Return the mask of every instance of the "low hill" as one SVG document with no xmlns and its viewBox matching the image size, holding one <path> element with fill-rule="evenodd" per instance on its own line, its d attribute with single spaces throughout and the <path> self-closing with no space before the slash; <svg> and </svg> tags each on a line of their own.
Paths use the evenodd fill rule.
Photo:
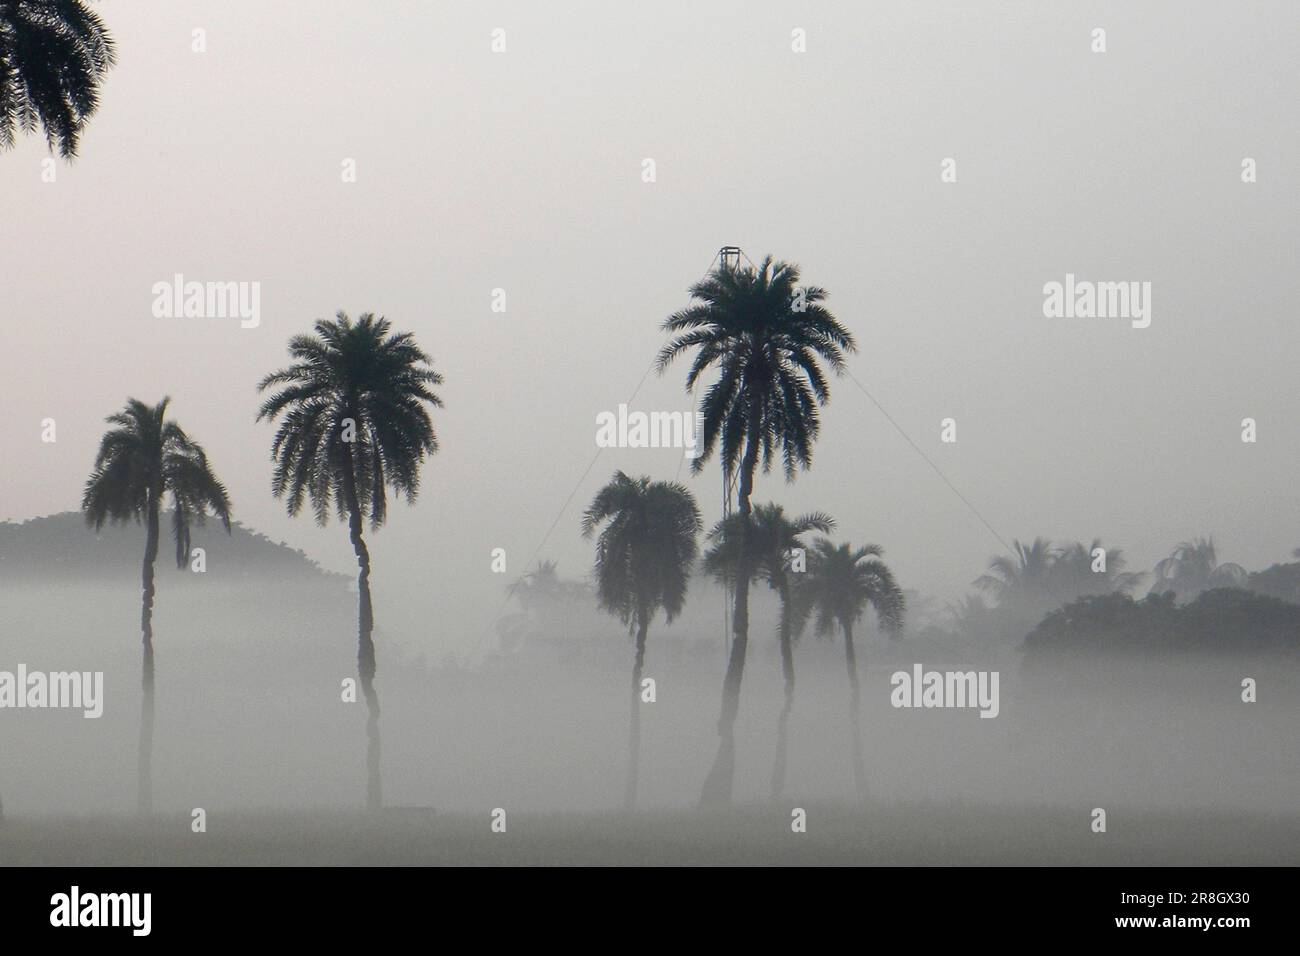
<svg viewBox="0 0 1300 956">
<path fill-rule="evenodd" d="M 118 581 L 139 576 L 145 537 L 143 526 L 134 523 L 123 526 L 106 525 L 98 534 L 87 525 L 79 512 L 67 512 L 20 522 L 0 522 L 0 584 L 36 580 L 48 583 L 61 580 Z M 218 521 L 210 519 L 205 525 L 193 527 L 191 547 L 204 549 L 207 578 L 237 583 L 254 579 L 284 583 L 330 582 L 344 587 L 347 576 L 324 570 L 304 553 L 235 522 L 228 536 Z M 163 516 L 157 573 L 174 566 L 174 547 L 168 516 Z M 183 581 L 192 575 L 177 576 Z"/>
</svg>

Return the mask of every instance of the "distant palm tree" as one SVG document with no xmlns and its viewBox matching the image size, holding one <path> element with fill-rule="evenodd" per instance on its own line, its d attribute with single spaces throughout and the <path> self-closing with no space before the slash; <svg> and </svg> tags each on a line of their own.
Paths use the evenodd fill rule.
<svg viewBox="0 0 1300 956">
<path fill-rule="evenodd" d="M 97 108 L 100 82 L 115 61 L 114 43 L 101 18 L 82 0 L 0 0 L 0 148 L 12 148 L 17 130 L 31 132 L 41 125 L 50 149 L 57 149 L 63 158 L 75 157 L 83 128 Z"/>
<path fill-rule="evenodd" d="M 190 555 L 190 523 L 204 524 L 209 511 L 220 519 L 226 531 L 230 532 L 230 501 L 224 485 L 214 476 L 202 447 L 166 416 L 169 397 L 152 407 L 130 398 L 123 410 L 107 417 L 106 421 L 114 427 L 104 434 L 82 498 L 84 519 L 98 532 L 106 522 L 121 524 L 132 520 L 145 523 L 146 541 L 142 573 L 143 700 L 138 759 L 138 810 L 145 814 L 152 813 L 152 744 L 154 724 L 154 659 L 152 615 L 155 592 L 154 565 L 159 550 L 160 514 L 166 497 L 170 497 L 177 568 L 184 568 Z"/>
<path fill-rule="evenodd" d="M 816 512 L 789 519 L 778 504 L 759 504 L 752 512 L 748 538 L 751 561 L 745 562 L 740 559 L 743 535 L 740 515 L 733 515 L 716 525 L 708 535 L 713 544 L 705 553 L 704 568 L 711 575 L 729 585 L 734 585 L 741 566 L 749 566 L 752 579 L 762 578 L 778 596 L 781 604 L 778 630 L 784 685 L 784 703 L 778 720 L 777 741 L 770 794 L 775 800 L 783 794 L 785 780 L 788 743 L 788 722 L 794 698 L 795 676 L 792 643 L 792 621 L 796 613 L 791 604 L 792 555 L 804 546 L 800 536 L 814 530 L 828 535 L 834 528 L 834 519 L 828 514 Z"/>
<path fill-rule="evenodd" d="M 690 492 L 679 483 L 653 482 L 647 477 L 633 479 L 620 471 L 600 490 L 585 513 L 582 526 L 583 537 L 590 537 L 603 525 L 596 544 L 595 572 L 598 599 L 602 608 L 619 617 L 635 636 L 635 656 L 632 676 L 628 766 L 623 806 L 630 811 L 635 805 L 638 783 L 640 744 L 640 698 L 648 625 L 660 608 L 670 623 L 682 610 L 692 566 L 698 551 L 697 538 L 702 526 L 699 510 Z"/>
<path fill-rule="evenodd" d="M 1052 575 L 1056 552 L 1048 539 L 1036 538 L 1028 547 L 1016 539 L 1013 543 L 1013 556 L 999 555 L 990 559 L 989 572 L 974 581 L 975 586 L 991 594 L 999 605 L 1014 604 L 1026 605 L 1031 610 L 1046 610 L 1055 603 L 1051 593 Z"/>
<path fill-rule="evenodd" d="M 1203 591 L 1219 587 L 1239 587 L 1245 584 L 1248 574 L 1240 565 L 1233 563 L 1219 564 L 1213 538 L 1198 538 L 1178 544 L 1170 556 L 1160 561 L 1153 570 L 1155 579 L 1149 593 L 1157 594 L 1172 591 L 1178 600 L 1189 600 Z"/>
<path fill-rule="evenodd" d="M 905 608 L 905 599 L 890 570 L 880 559 L 884 551 L 877 545 L 867 545 L 855 550 L 847 543 L 837 546 L 825 539 L 819 539 L 810 554 L 808 572 L 799 585 L 801 595 L 795 606 L 801 609 L 801 619 L 795 624 L 795 633 L 801 631 L 808 614 L 815 613 L 815 631 L 820 636 L 830 636 L 838 628 L 844 636 L 847 669 L 850 683 L 850 712 L 852 751 L 856 786 L 860 797 L 867 795 L 866 776 L 861 744 L 860 716 L 860 690 L 853 639 L 853 626 L 862 616 L 869 605 L 874 607 L 880 625 L 892 634 L 901 630 Z"/>
<path fill-rule="evenodd" d="M 263 378 L 258 389 L 279 388 L 261 406 L 256 420 L 274 421 L 283 415 L 272 444 L 273 495 L 285 498 L 288 515 L 296 516 L 309 498 L 318 525 L 326 526 L 332 507 L 347 525 L 359 568 L 358 671 L 368 710 L 367 805 L 374 810 L 381 805 L 379 700 L 374 683 L 376 669 L 370 584 L 371 559 L 362 535 L 364 517 L 375 531 L 384 523 L 387 513 L 386 487 L 403 496 L 413 505 L 419 491 L 419 470 L 426 456 L 437 452 L 438 442 L 426 405 L 443 405 L 431 388 L 443 382 L 410 333 L 392 333 L 390 321 L 365 312 L 355 323 L 341 310 L 334 319 L 316 321 L 314 334 L 296 335 L 287 347 L 294 364 Z"/>
<path fill-rule="evenodd" d="M 696 350 L 685 382 L 688 393 L 707 370 L 717 367 L 719 375 L 702 397 L 703 446 L 692 467 L 698 473 L 717 448 L 726 478 L 738 477 L 737 503 L 739 516 L 748 517 L 755 473 L 761 458 L 765 472 L 779 456 L 788 481 L 811 464 L 812 446 L 820 431 L 819 406 L 829 400 L 829 386 L 818 360 L 838 374 L 844 369 L 844 353 L 856 351 L 852 336 L 823 305 L 827 292 L 816 286 L 801 287 L 799 267 L 766 257 L 760 267 L 719 267 L 689 290 L 694 303 L 668 318 L 662 326 L 675 337 L 661 349 L 656 363 L 661 374 L 680 353 Z M 703 788 L 701 803 L 729 803 L 734 779 L 735 729 L 747 646 L 749 571 L 740 568 L 734 596 L 733 637 L 722 692 L 718 752 Z M 741 542 L 740 561 L 749 562 L 748 548 Z"/>
<path fill-rule="evenodd" d="M 1139 575 L 1124 572 L 1126 561 L 1121 548 L 1104 549 L 1100 539 L 1093 539 L 1089 545 L 1079 541 L 1056 550 L 1048 577 L 1049 589 L 1060 604 L 1069 603 L 1082 597 L 1106 594 L 1117 591 L 1127 593 L 1136 586 Z M 1105 551 L 1105 570 L 1093 570 L 1097 560 L 1093 555 L 1100 549 Z"/>
<path fill-rule="evenodd" d="M 558 562 L 550 559 L 539 560 L 534 569 L 524 574 L 513 586 L 514 593 L 526 610 L 540 606 L 559 605 L 584 597 L 590 591 L 585 583 L 561 578 L 558 572 Z"/>
<path fill-rule="evenodd" d="M 558 562 L 548 559 L 539 561 L 534 569 L 525 573 L 510 585 L 508 595 L 516 598 L 521 608 L 520 612 L 502 617 L 496 626 L 501 639 L 501 649 L 509 651 L 517 650 L 525 641 L 544 636 L 552 636 L 563 629 L 563 625 L 571 622 L 575 604 L 589 605 L 590 589 L 587 583 L 563 579 L 558 575 Z"/>
</svg>

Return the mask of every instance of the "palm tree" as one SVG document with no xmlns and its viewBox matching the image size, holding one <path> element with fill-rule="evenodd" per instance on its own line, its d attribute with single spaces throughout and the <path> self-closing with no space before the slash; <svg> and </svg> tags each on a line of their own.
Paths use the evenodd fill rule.
<svg viewBox="0 0 1300 956">
<path fill-rule="evenodd" d="M 1205 590 L 1221 587 L 1243 587 L 1248 575 L 1244 568 L 1234 563 L 1219 564 L 1213 538 L 1198 538 L 1178 544 L 1169 557 L 1159 561 L 1154 570 L 1155 580 L 1149 592 L 1155 594 L 1173 591 L 1177 600 L 1188 600 Z"/>
<path fill-rule="evenodd" d="M 509 586 L 507 597 L 516 597 L 521 611 L 502 618 L 497 625 L 503 651 L 516 651 L 524 642 L 540 638 L 549 638 L 563 630 L 565 625 L 571 623 L 575 606 L 589 607 L 590 589 L 587 583 L 563 579 L 558 575 L 558 562 L 548 559 L 539 561 L 534 569 L 522 575 Z"/>
<path fill-rule="evenodd" d="M 669 317 L 662 327 L 674 336 L 659 352 L 657 363 L 660 374 L 681 352 L 696 350 L 685 382 L 688 393 L 707 370 L 717 367 L 718 377 L 702 397 L 703 446 L 692 467 L 696 474 L 717 449 L 728 485 L 736 477 L 738 515 L 748 518 L 755 471 L 761 459 L 765 473 L 779 455 L 789 482 L 800 468 L 810 468 L 812 447 L 820 429 L 819 406 L 830 400 L 829 386 L 818 360 L 838 374 L 844 369 L 844 353 L 856 351 L 852 336 L 823 305 L 827 292 L 817 286 L 801 287 L 799 268 L 767 257 L 759 267 L 720 266 L 690 289 L 693 304 Z M 734 727 L 739 705 L 748 634 L 749 549 L 744 541 L 749 525 L 742 523 L 734 600 L 733 635 L 722 692 L 718 751 L 703 788 L 701 803 L 729 803 L 734 777 Z"/>
<path fill-rule="evenodd" d="M 82 130 L 98 106 L 100 83 L 115 60 L 114 43 L 101 18 L 82 0 L 0 0 L 0 149 L 14 146 L 16 131 L 31 132 L 41 125 L 49 148 L 68 160 L 76 155 Z"/>
<path fill-rule="evenodd" d="M 800 632 L 808 614 L 815 612 L 815 631 L 820 636 L 830 636 L 838 628 L 844 635 L 846 662 L 850 684 L 850 713 L 852 750 L 856 787 L 861 798 L 866 796 L 866 777 L 859 726 L 860 690 L 853 639 L 853 626 L 863 615 L 868 605 L 874 607 L 880 625 L 890 633 L 901 631 L 905 609 L 905 599 L 889 568 L 880 559 L 884 551 L 877 545 L 867 545 L 855 550 L 847 543 L 837 546 L 825 539 L 819 539 L 811 552 L 807 575 L 800 584 L 801 596 L 795 604 L 800 610 L 800 618 L 795 625 L 795 634 Z"/>
<path fill-rule="evenodd" d="M 313 334 L 295 335 L 287 345 L 293 364 L 262 379 L 258 390 L 278 389 L 262 403 L 256 420 L 282 418 L 272 444 L 274 496 L 285 498 L 288 515 L 296 516 L 309 498 L 318 525 L 326 526 L 332 507 L 347 525 L 359 568 L 358 671 L 367 707 L 367 806 L 374 810 L 381 806 L 379 701 L 374 682 L 376 669 L 370 584 L 371 558 L 362 534 L 364 517 L 374 532 L 386 521 L 388 487 L 413 504 L 419 492 L 419 470 L 426 456 L 437 452 L 438 442 L 425 404 L 439 407 L 443 404 L 430 388 L 443 382 L 410 333 L 392 333 L 390 321 L 367 312 L 354 322 L 341 310 L 334 319 L 316 321 Z"/>
<path fill-rule="evenodd" d="M 1056 553 L 1050 541 L 1039 537 L 1027 546 L 1018 540 L 1013 541 L 1013 556 L 999 555 L 990 559 L 989 572 L 974 581 L 975 586 L 991 594 L 999 605 L 1016 604 L 1033 611 L 1045 611 L 1055 603 L 1051 590 L 1051 579 Z"/>
<path fill-rule="evenodd" d="M 1060 604 L 1067 604 L 1082 597 L 1107 594 L 1118 591 L 1126 594 L 1136 587 L 1139 575 L 1124 572 L 1126 561 L 1121 548 L 1105 549 L 1105 571 L 1093 571 L 1093 554 L 1103 547 L 1100 539 L 1094 538 L 1089 545 L 1079 542 L 1057 549 L 1051 563 L 1048 579 L 1049 589 Z"/>
<path fill-rule="evenodd" d="M 646 476 L 634 480 L 619 470 L 599 492 L 583 516 L 582 536 L 589 537 L 604 524 L 596 543 L 595 574 L 600 607 L 619 617 L 635 636 L 635 655 L 631 687 L 631 714 L 629 736 L 629 755 L 624 804 L 627 810 L 634 808 L 638 782 L 640 741 L 640 697 L 648 624 L 661 608 L 669 624 L 680 613 L 685 599 L 690 572 L 698 551 L 697 538 L 702 526 L 699 510 L 690 492 L 679 483 L 653 482 Z"/>
<path fill-rule="evenodd" d="M 828 535 L 834 528 L 834 519 L 828 514 L 816 512 L 788 519 L 780 505 L 770 503 L 757 505 L 751 514 L 748 542 L 751 560 L 745 563 L 750 567 L 751 579 L 762 578 L 778 596 L 781 606 L 778 629 L 784 686 L 784 702 L 778 721 L 776 750 L 771 785 L 772 799 L 780 798 L 784 790 L 788 743 L 788 722 L 794 698 L 795 678 L 792 644 L 792 622 L 796 613 L 791 604 L 791 557 L 794 550 L 804 547 L 800 536 L 814 530 Z M 733 515 L 714 526 L 707 537 L 715 543 L 705 552 L 704 569 L 723 583 L 734 586 L 741 565 L 742 519 L 740 515 Z"/>
<path fill-rule="evenodd" d="M 106 522 L 121 524 L 132 520 L 146 524 L 146 542 L 142 570 L 142 587 L 143 695 L 138 760 L 138 810 L 146 815 L 152 812 L 152 744 L 154 724 L 154 657 L 152 617 L 155 592 L 154 565 L 159 549 L 160 515 L 166 496 L 170 499 L 177 568 L 185 568 L 190 553 L 190 523 L 203 524 L 210 510 L 230 533 L 230 501 L 224 485 L 214 476 L 202 447 L 166 416 L 169 397 L 152 407 L 130 398 L 123 410 L 107 417 L 106 422 L 115 426 L 104 434 L 83 495 L 82 508 L 86 521 L 98 532 Z"/>
</svg>

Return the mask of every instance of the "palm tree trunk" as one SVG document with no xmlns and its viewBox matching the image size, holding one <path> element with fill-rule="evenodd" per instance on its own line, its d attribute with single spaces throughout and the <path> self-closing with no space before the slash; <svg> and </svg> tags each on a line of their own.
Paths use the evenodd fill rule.
<svg viewBox="0 0 1300 956">
<path fill-rule="evenodd" d="M 631 706 L 629 736 L 629 756 L 624 801 L 624 810 L 631 811 L 635 805 L 638 786 L 640 751 L 640 697 L 649 615 L 643 610 L 638 613 L 638 628 L 636 638 L 636 648 L 631 689 Z"/>
<path fill-rule="evenodd" d="M 779 636 L 784 686 L 784 702 L 778 721 L 776 749 L 771 786 L 771 795 L 774 800 L 779 798 L 783 795 L 786 773 L 788 738 L 788 722 L 794 698 L 795 680 L 792 646 L 788 616 L 789 592 L 783 590 L 781 597 L 781 615 Z"/>
<path fill-rule="evenodd" d="M 738 491 L 739 513 L 741 517 L 741 540 L 733 614 L 733 637 L 722 692 L 722 709 L 718 724 L 719 748 L 702 790 L 701 805 L 722 805 L 731 803 L 734 778 L 735 744 L 734 726 L 738 710 L 747 647 L 748 627 L 748 599 L 751 564 L 749 538 L 750 499 L 760 446 L 755 436 L 751 435 L 747 442 Z"/>
<path fill-rule="evenodd" d="M 367 808 L 376 811 L 382 804 L 380 768 L 381 741 L 379 724 L 380 710 L 379 698 L 374 684 L 376 661 L 373 639 L 373 612 L 369 581 L 370 575 L 370 556 L 362 535 L 362 517 L 357 493 L 351 449 L 348 445 L 344 479 L 349 518 L 350 539 L 359 565 L 358 584 L 359 600 L 358 623 L 358 672 L 368 711 L 367 726 Z"/>
<path fill-rule="evenodd" d="M 151 492 L 148 504 L 146 549 L 142 566 L 142 704 L 138 754 L 137 808 L 139 813 L 146 816 L 152 814 L 152 754 L 155 706 L 154 701 L 154 686 L 155 682 L 152 616 L 155 592 L 154 567 L 159 548 L 159 496 Z"/>
<path fill-rule="evenodd" d="M 843 626 L 845 640 L 846 662 L 850 683 L 850 725 L 855 784 L 859 798 L 865 799 L 867 795 L 866 773 L 862 747 L 860 724 L 860 689 L 851 624 L 846 621 Z"/>
</svg>

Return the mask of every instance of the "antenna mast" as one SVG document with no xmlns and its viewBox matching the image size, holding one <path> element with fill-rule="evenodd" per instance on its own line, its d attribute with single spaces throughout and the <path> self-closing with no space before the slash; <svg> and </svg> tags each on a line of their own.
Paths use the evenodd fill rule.
<svg viewBox="0 0 1300 956">
<path fill-rule="evenodd" d="M 722 464 L 722 515 L 724 521 L 732 515 L 732 501 L 736 486 L 736 479 L 724 458 Z M 724 583 L 724 606 L 723 610 L 724 632 L 724 661 L 729 654 L 732 633 L 731 622 L 731 609 L 734 598 L 734 592 L 731 583 Z M 737 269 L 744 252 L 736 245 L 723 245 L 716 256 L 719 271 Z"/>
</svg>

